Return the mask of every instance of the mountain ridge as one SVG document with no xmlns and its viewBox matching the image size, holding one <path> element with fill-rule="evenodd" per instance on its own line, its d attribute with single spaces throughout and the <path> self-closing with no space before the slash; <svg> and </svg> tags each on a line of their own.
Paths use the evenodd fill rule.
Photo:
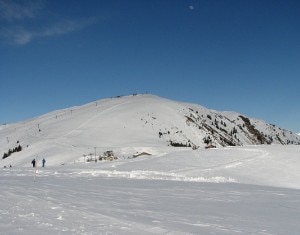
<svg viewBox="0 0 300 235">
<path fill-rule="evenodd" d="M 21 152 L 13 153 L 14 157 L 24 155 L 30 157 L 40 154 L 47 156 L 56 156 L 57 165 L 60 161 L 60 156 L 68 156 L 63 160 L 72 161 L 86 154 L 113 149 L 123 156 L 131 155 L 138 150 L 148 149 L 155 150 L 174 147 L 181 147 L 194 148 L 237 146 L 263 144 L 300 144 L 300 137 L 294 133 L 263 121 L 247 117 L 241 114 L 234 112 L 212 110 L 196 104 L 175 101 L 153 95 L 135 95 L 121 96 L 94 101 L 86 104 L 65 109 L 54 111 L 29 120 L 7 125 L 3 125 L 0 129 L 0 155 L 20 145 L 24 148 Z M 20 156 L 19 164 L 25 163 Z M 4 158 L 2 162 L 8 162 Z"/>
</svg>

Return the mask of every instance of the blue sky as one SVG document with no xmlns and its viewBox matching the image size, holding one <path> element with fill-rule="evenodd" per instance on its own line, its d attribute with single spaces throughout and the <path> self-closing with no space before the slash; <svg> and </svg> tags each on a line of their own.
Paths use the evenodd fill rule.
<svg viewBox="0 0 300 235">
<path fill-rule="evenodd" d="M 300 111 L 299 107 L 300 79 L 300 1 L 276 0 L 150 0 L 79 0 L 75 1 L 67 0 L 0 0 L 0 79 L 1 83 L 0 104 L 0 123 L 10 123 L 27 119 L 55 110 L 83 104 L 98 99 L 135 93 L 149 93 L 180 101 L 200 104 L 208 108 L 224 111 L 236 111 L 250 117 L 261 119 L 289 130 L 300 132 Z"/>
</svg>

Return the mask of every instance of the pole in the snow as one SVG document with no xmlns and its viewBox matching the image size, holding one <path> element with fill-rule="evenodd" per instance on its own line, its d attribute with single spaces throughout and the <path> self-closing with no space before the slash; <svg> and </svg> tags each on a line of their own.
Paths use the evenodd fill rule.
<svg viewBox="0 0 300 235">
<path fill-rule="evenodd" d="M 36 182 L 37 169 L 38 157 L 38 155 L 35 162 L 35 171 L 34 178 L 34 182 Z"/>
</svg>

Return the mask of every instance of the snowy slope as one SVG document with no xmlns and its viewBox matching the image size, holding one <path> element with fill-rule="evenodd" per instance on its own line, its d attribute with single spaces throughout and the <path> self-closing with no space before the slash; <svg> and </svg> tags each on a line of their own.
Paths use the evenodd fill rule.
<svg viewBox="0 0 300 235">
<path fill-rule="evenodd" d="M 137 152 L 147 151 L 151 153 L 171 151 L 167 146 L 178 145 L 203 148 L 210 143 L 217 147 L 232 145 L 238 146 L 265 143 L 296 144 L 300 142 L 300 138 L 295 134 L 258 120 L 248 118 L 234 112 L 218 112 L 198 105 L 178 102 L 151 95 L 132 96 L 112 98 L 96 101 L 85 105 L 52 112 L 28 121 L 2 126 L 0 130 L 0 153 L 4 154 L 21 144 L 22 152 L 15 152 L 0 162 L 0 167 L 8 164 L 19 165 L 27 165 L 33 157 L 39 156 L 51 158 L 51 164 L 55 165 L 75 161 L 84 155 L 95 154 L 99 155 L 105 151 L 113 150 L 121 157 L 131 156 Z"/>
<path fill-rule="evenodd" d="M 292 133 L 261 121 L 249 118 L 234 112 L 221 112 L 210 110 L 198 105 L 177 102 L 150 95 L 143 95 L 108 99 L 93 102 L 85 105 L 52 112 L 30 120 L 10 125 L 0 126 L 0 152 L 5 153 L 21 145 L 23 150 L 14 152 L 4 159 L 0 160 L 0 233 L 8 235 L 17 234 L 126 234 L 259 234 L 294 235 L 299 234 L 300 228 L 298 221 L 300 214 L 300 152 L 299 137 Z M 108 150 L 112 150 L 117 158 L 112 161 L 96 161 L 87 162 L 86 159 L 94 159 Z M 195 151 L 190 147 L 173 147 L 170 142 L 187 144 L 199 146 Z M 209 140 L 218 148 L 206 149 L 204 140 Z M 33 157 L 38 160 L 37 168 L 33 169 L 30 164 Z M 46 168 L 41 167 L 41 158 L 46 158 Z M 148 153 L 137 157 L 133 155 L 137 153 Z"/>
<path fill-rule="evenodd" d="M 76 163 L 60 166 L 40 168 L 36 171 L 29 167 L 14 167 L 0 170 L 0 228 L 1 234 L 48 234 L 131 234 L 242 234 L 250 234 L 295 235 L 299 234 L 300 226 L 298 222 L 300 214 L 300 165 L 299 146 L 266 145 L 262 146 L 228 147 L 219 149 L 178 151 L 164 155 L 145 156 L 138 158 L 104 162 Z"/>
</svg>

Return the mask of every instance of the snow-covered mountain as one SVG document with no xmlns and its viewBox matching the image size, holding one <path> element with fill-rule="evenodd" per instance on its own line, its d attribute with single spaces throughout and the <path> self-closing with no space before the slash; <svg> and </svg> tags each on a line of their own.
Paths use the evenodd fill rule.
<svg viewBox="0 0 300 235">
<path fill-rule="evenodd" d="M 0 160 L 0 199 L 0 231 L 4 234 L 125 234 L 225 234 L 299 234 L 300 228 L 299 222 L 300 180 L 299 136 L 270 124 L 231 112 L 220 112 L 207 109 L 198 105 L 177 102 L 150 95 L 135 95 L 101 100 L 77 107 L 52 112 L 30 120 L 14 124 L 0 126 L 0 150 L 5 158 Z M 113 161 L 95 161 L 95 154 L 99 158 L 110 149 L 117 158 Z M 32 158 L 36 158 L 38 167 L 34 168 L 30 165 Z M 41 167 L 42 158 L 46 158 L 46 168 Z M 212 149 L 204 149 L 209 144 L 220 148 Z M 227 145 L 240 145 L 235 148 Z M 193 145 L 199 148 L 193 151 Z"/>
<path fill-rule="evenodd" d="M 247 117 L 241 114 L 233 112 L 221 112 L 213 110 L 194 104 L 177 102 L 152 95 L 133 95 L 131 96 L 117 97 L 100 100 L 84 105 L 51 112 L 36 118 L 14 124 L 0 126 L 0 154 L 3 154 L 0 164 L 5 165 L 12 161 L 18 165 L 28 164 L 29 159 L 35 156 L 51 157 L 53 165 L 77 160 L 82 156 L 91 154 L 98 155 L 109 150 L 115 151 L 119 156 L 128 157 L 137 152 L 145 152 L 150 153 L 165 152 L 165 148 L 175 147 L 202 148 L 209 146 L 217 147 L 228 146 L 237 146 L 259 144 L 300 144 L 300 137 L 296 134 L 265 122 Z"/>
</svg>

